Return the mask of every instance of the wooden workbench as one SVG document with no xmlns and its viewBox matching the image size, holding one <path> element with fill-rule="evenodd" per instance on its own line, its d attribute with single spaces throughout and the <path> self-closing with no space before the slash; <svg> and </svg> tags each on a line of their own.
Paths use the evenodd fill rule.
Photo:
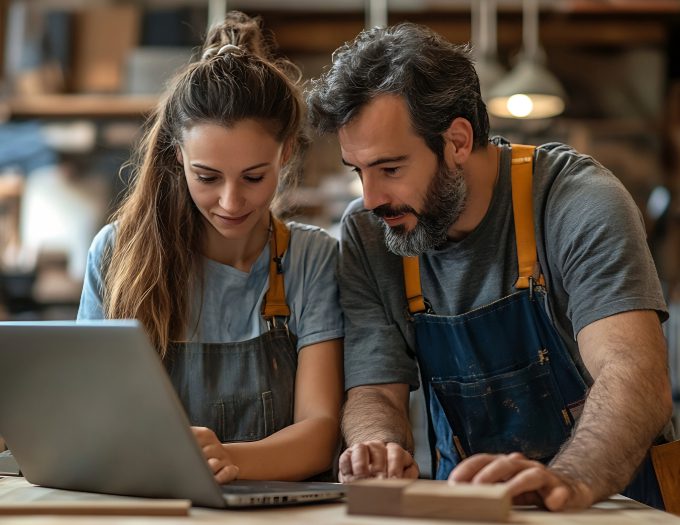
<svg viewBox="0 0 680 525">
<path fill-rule="evenodd" d="M 231 523 L 245 525 L 282 525 L 305 524 L 342 525 L 432 525 L 455 522 L 440 520 L 420 520 L 401 518 L 387 518 L 347 515 L 345 503 L 327 503 L 282 508 L 241 510 L 215 510 L 199 508 L 192 508 L 188 517 L 96 516 L 57 516 L 53 515 L 17 516 L 1 516 L 2 525 L 77 525 L 81 524 L 124 525 L 146 525 L 156 523 L 166 525 L 181 525 Z M 622 497 L 617 497 L 585 511 L 566 513 L 552 513 L 534 508 L 517 508 L 512 511 L 510 524 L 571 525 L 638 525 L 642 524 L 661 525 L 680 525 L 680 518 L 669 514 L 658 511 Z M 120 500 L 117 497 L 64 491 L 32 486 L 22 478 L 5 477 L 0 479 L 0 507 L 4 502 L 19 501 L 76 500 Z M 456 521 L 457 525 L 480 525 L 480 522 L 468 522 Z"/>
</svg>

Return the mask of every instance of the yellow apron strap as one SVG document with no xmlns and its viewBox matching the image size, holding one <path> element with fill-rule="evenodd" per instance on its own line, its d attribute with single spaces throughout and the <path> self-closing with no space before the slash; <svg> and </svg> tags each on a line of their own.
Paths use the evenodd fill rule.
<svg viewBox="0 0 680 525">
<path fill-rule="evenodd" d="M 516 236 L 519 274 L 515 287 L 519 289 L 529 288 L 529 278 L 533 277 L 536 284 L 545 284 L 538 264 L 533 215 L 532 183 L 533 171 L 533 157 L 535 146 L 518 145 L 512 144 L 512 165 L 511 169 L 513 210 Z M 413 314 L 425 311 L 426 307 L 422 292 L 419 269 L 419 257 L 402 257 L 404 272 L 404 281 L 409 310 Z"/>
<path fill-rule="evenodd" d="M 405 290 L 408 303 L 409 312 L 413 314 L 425 311 L 426 309 L 421 287 L 419 268 L 419 256 L 402 257 L 403 265 Z"/>
<path fill-rule="evenodd" d="M 266 320 L 270 320 L 275 317 L 290 317 L 290 310 L 287 304 L 285 296 L 284 277 L 282 267 L 282 259 L 288 247 L 290 236 L 290 232 L 286 225 L 272 215 L 271 219 L 273 230 L 270 239 L 270 254 L 271 258 L 269 266 L 269 288 L 267 292 L 263 303 L 262 314 Z"/>
<path fill-rule="evenodd" d="M 518 289 L 524 289 L 529 288 L 530 278 L 533 278 L 535 283 L 544 285 L 544 280 L 538 264 L 533 212 L 532 186 L 534 146 L 512 144 L 512 163 L 511 170 L 513 210 L 516 239 L 519 277 L 514 286 Z"/>
</svg>

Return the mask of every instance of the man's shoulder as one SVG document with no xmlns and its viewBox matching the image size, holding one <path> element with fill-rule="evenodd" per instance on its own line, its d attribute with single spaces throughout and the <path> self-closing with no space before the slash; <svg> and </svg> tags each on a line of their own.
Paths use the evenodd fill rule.
<svg viewBox="0 0 680 525">
<path fill-rule="evenodd" d="M 345 222 L 347 220 L 357 220 L 355 219 L 370 212 L 366 209 L 364 205 L 363 198 L 359 197 L 350 202 L 343 214 L 341 221 Z"/>
<path fill-rule="evenodd" d="M 603 176 L 608 177 L 612 176 L 611 172 L 590 155 L 580 152 L 569 145 L 556 142 L 552 142 L 541 145 L 537 147 L 535 160 L 536 164 L 535 172 L 538 172 L 541 176 L 556 180 L 562 177 L 580 177 Z"/>
<path fill-rule="evenodd" d="M 371 210 L 365 208 L 363 200 L 361 196 L 350 203 L 343 214 L 341 221 L 343 228 L 343 230 L 349 227 L 363 231 L 366 230 L 382 231 L 379 218 L 373 214 Z"/>
<path fill-rule="evenodd" d="M 384 230 L 381 219 L 364 207 L 362 199 L 358 199 L 350 203 L 342 217 L 341 226 L 341 253 L 349 251 L 362 252 L 371 264 L 381 265 L 394 264 L 402 258 L 389 252 L 385 243 Z"/>
</svg>

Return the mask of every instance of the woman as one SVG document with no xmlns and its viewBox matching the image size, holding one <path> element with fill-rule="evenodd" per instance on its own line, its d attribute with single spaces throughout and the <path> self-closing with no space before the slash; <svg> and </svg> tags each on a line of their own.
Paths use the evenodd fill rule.
<svg viewBox="0 0 680 525">
<path fill-rule="evenodd" d="M 334 273 L 338 244 L 319 228 L 292 223 L 286 226 L 269 211 L 279 188 L 289 183 L 305 144 L 303 103 L 295 82 L 285 73 L 293 68 L 288 61 L 274 61 L 257 20 L 235 11 L 208 34 L 200 61 L 190 64 L 177 78 L 150 121 L 150 127 L 137 152 L 131 189 L 114 218 L 94 239 L 90 252 L 78 319 L 135 318 L 142 323 L 161 356 L 192 424 L 192 429 L 217 480 L 223 484 L 237 478 L 300 480 L 326 471 L 331 465 L 339 436 L 339 413 L 342 397 L 342 322 Z"/>
</svg>

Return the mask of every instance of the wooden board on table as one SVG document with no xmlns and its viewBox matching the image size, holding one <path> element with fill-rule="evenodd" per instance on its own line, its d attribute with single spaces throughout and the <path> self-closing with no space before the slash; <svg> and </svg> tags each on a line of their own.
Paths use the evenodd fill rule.
<svg viewBox="0 0 680 525">
<path fill-rule="evenodd" d="M 377 479 L 358 481 L 349 485 L 347 501 L 349 514 L 361 514 L 391 516 L 454 519 L 478 521 L 508 521 L 512 503 L 505 486 L 501 484 L 493 485 L 449 484 L 444 481 L 422 480 L 382 480 Z"/>
</svg>

